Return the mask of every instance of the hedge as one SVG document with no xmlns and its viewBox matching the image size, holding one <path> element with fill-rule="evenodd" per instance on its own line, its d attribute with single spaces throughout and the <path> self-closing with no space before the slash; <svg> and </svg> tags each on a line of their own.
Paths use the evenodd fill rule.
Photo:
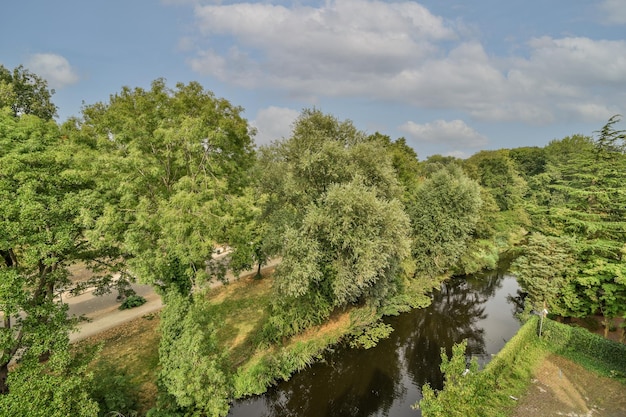
<svg viewBox="0 0 626 417">
<path fill-rule="evenodd" d="M 582 359 L 596 369 L 601 369 L 609 373 L 614 370 L 622 375 L 626 375 L 626 345 L 615 342 L 594 334 L 583 328 L 566 325 L 549 319 L 544 319 L 542 336 L 548 343 L 548 348 L 555 353 L 578 360 Z"/>
</svg>

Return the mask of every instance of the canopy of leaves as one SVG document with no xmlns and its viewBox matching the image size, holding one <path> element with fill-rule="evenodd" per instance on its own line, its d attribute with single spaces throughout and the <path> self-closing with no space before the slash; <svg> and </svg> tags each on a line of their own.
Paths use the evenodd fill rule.
<svg viewBox="0 0 626 417">
<path fill-rule="evenodd" d="M 12 72 L 0 64 L 0 108 L 9 107 L 15 117 L 27 114 L 35 115 L 44 120 L 50 120 L 57 115 L 57 107 L 52 103 L 51 98 L 55 91 L 49 89 L 45 80 L 27 70 L 22 66 L 16 67 Z"/>
<path fill-rule="evenodd" d="M 167 391 L 167 395 L 174 398 L 176 404 L 167 406 L 161 403 L 162 408 L 180 409 L 185 411 L 185 415 L 196 416 L 225 416 L 228 412 L 232 386 L 231 376 L 229 371 L 226 353 L 217 344 L 214 327 L 207 312 L 206 302 L 200 294 L 191 299 L 172 290 L 166 297 L 166 306 L 161 316 L 160 329 L 162 336 L 159 349 L 159 361 L 161 368 L 159 373 L 160 383 Z"/>
<path fill-rule="evenodd" d="M 56 124 L 31 115 L 13 116 L 6 107 L 0 114 L 0 308 L 5 324 L 0 330 L 0 372 L 6 376 L 9 362 L 19 354 L 38 345 L 50 345 L 66 336 L 73 323 L 66 317 L 66 307 L 56 300 L 57 292 L 69 284 L 67 266 L 84 259 L 95 257 L 97 253 L 85 238 L 85 230 L 93 212 L 99 212 L 100 198 L 92 189 L 93 180 L 75 167 L 74 160 L 77 148 L 61 138 Z M 0 392 L 7 391 L 4 379 L 0 378 Z"/>
<path fill-rule="evenodd" d="M 198 83 L 178 84 L 173 90 L 166 87 L 164 80 L 160 79 L 153 82 L 150 90 L 124 88 L 107 102 L 84 107 L 82 120 L 69 121 L 65 127 L 69 135 L 95 148 L 94 166 L 101 181 L 99 186 L 108 197 L 109 207 L 94 226 L 93 240 L 121 242 L 121 252 L 127 259 L 133 272 L 146 282 L 187 286 L 206 274 L 206 262 L 210 260 L 217 243 L 227 241 L 227 225 L 231 218 L 232 206 L 245 187 L 254 156 L 248 123 L 240 116 L 241 109 L 203 89 Z"/>
<path fill-rule="evenodd" d="M 426 179 L 418 189 L 413 200 L 409 202 L 407 209 L 412 223 L 412 252 L 416 263 L 417 273 L 432 276 L 442 273 L 450 269 L 466 250 L 468 241 L 474 231 L 480 216 L 482 204 L 479 185 L 475 181 L 468 178 L 458 166 L 450 165 L 446 168 L 441 168 L 430 177 Z"/>
</svg>

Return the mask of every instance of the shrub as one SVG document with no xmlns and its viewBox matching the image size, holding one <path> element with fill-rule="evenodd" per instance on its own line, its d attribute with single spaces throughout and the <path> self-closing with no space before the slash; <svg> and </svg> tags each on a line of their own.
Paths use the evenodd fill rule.
<svg viewBox="0 0 626 417">
<path fill-rule="evenodd" d="M 106 416 L 121 414 L 128 417 L 135 415 L 138 404 L 138 392 L 135 385 L 131 380 L 131 377 L 122 369 L 106 361 L 101 361 L 96 368 L 91 388 L 91 397 L 98 402 L 100 411 L 98 415 L 101 417 Z"/>
<path fill-rule="evenodd" d="M 544 320 L 543 337 L 548 344 L 548 348 L 556 353 L 569 358 L 605 375 L 626 377 L 626 345 L 621 344 L 601 337 L 583 328 L 570 326 L 551 320 Z"/>
<path fill-rule="evenodd" d="M 119 308 L 121 310 L 129 309 L 137 307 L 142 305 L 146 303 L 147 301 L 144 297 L 137 295 L 131 295 L 123 301 Z"/>
</svg>

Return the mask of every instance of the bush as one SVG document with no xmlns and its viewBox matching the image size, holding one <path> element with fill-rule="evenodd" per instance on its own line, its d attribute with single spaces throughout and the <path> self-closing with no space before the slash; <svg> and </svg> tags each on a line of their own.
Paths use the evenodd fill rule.
<svg viewBox="0 0 626 417">
<path fill-rule="evenodd" d="M 565 325 L 552 320 L 544 320 L 543 331 L 543 339 L 548 342 L 548 348 L 556 353 L 569 358 L 605 375 L 626 377 L 626 345 L 609 340 L 592 333 L 583 328 Z"/>
<path fill-rule="evenodd" d="M 138 307 L 146 303 L 147 301 L 144 297 L 137 295 L 132 295 L 127 298 L 124 301 L 119 307 L 119 310 L 131 309 L 132 308 Z"/>
<path fill-rule="evenodd" d="M 91 388 L 91 396 L 99 405 L 99 417 L 121 414 L 128 417 L 138 414 L 136 411 L 138 404 L 138 392 L 130 377 L 125 371 L 106 361 L 101 361 L 96 368 Z"/>
</svg>

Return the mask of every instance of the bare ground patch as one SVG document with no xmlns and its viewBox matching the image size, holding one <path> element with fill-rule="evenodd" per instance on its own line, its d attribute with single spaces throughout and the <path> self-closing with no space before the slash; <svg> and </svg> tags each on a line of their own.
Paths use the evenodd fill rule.
<svg viewBox="0 0 626 417">
<path fill-rule="evenodd" d="M 558 416 L 581 417 L 626 417 L 626 386 L 616 380 L 600 376 L 587 370 L 575 363 L 557 355 L 548 355 L 534 372 L 534 378 L 525 395 L 521 398 L 512 416 L 517 417 L 535 417 Z"/>
</svg>

